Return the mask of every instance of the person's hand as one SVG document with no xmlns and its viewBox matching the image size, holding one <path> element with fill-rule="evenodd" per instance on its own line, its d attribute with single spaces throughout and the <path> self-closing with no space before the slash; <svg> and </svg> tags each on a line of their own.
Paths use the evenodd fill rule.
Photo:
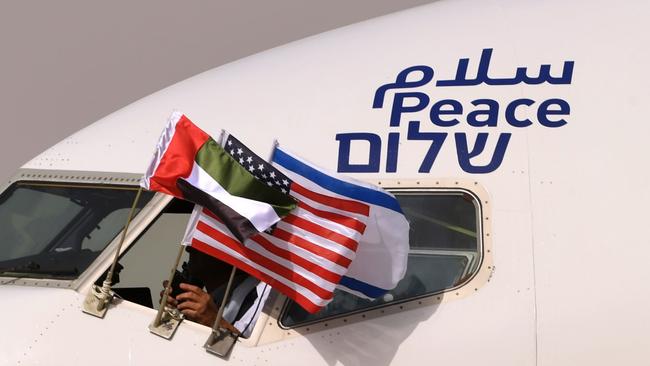
<svg viewBox="0 0 650 366">
<path fill-rule="evenodd" d="M 212 327 L 218 312 L 218 308 L 212 300 L 211 296 L 201 289 L 195 286 L 181 282 L 180 288 L 186 291 L 175 298 L 169 294 L 166 305 L 177 308 L 190 320 L 207 326 Z M 233 325 L 222 319 L 220 325 L 221 327 L 229 330 L 235 334 L 239 334 L 239 331 Z M 159 302 L 161 302 L 168 282 L 166 279 L 163 283 L 163 290 L 160 291 L 160 298 Z"/>
<path fill-rule="evenodd" d="M 217 307 L 212 300 L 211 296 L 200 288 L 196 286 L 184 283 L 180 283 L 180 288 L 186 292 L 177 295 L 174 301 L 177 309 L 183 313 L 188 319 L 210 327 L 212 326 L 216 318 L 218 311 Z"/>
</svg>

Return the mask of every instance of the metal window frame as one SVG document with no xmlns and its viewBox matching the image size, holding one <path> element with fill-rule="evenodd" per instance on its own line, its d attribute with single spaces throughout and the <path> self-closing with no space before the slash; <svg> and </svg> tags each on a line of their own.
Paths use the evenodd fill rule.
<svg viewBox="0 0 650 366">
<path fill-rule="evenodd" d="M 395 193 L 406 192 L 461 192 L 471 195 L 477 209 L 477 238 L 479 249 L 479 262 L 474 273 L 461 283 L 451 288 L 373 307 L 334 316 L 309 323 L 305 323 L 291 327 L 283 326 L 280 321 L 289 300 L 281 294 L 269 299 L 253 333 L 244 346 L 262 345 L 293 337 L 351 324 L 427 306 L 437 306 L 444 303 L 472 295 L 489 282 L 494 271 L 493 258 L 491 214 L 491 201 L 487 191 L 477 180 L 454 178 L 447 179 L 410 179 L 369 181 Z"/>
<path fill-rule="evenodd" d="M 3 192 L 13 184 L 22 182 L 29 183 L 37 183 L 41 182 L 48 185 L 65 184 L 77 185 L 120 186 L 131 189 L 138 189 L 138 184 L 141 178 L 141 174 L 102 172 L 72 171 L 29 169 L 21 169 L 11 178 L 3 184 L 0 192 Z M 74 279 L 56 279 L 32 277 L 10 276 L 0 275 L 0 285 L 13 285 L 39 287 L 62 288 L 71 289 L 81 293 L 87 292 L 89 288 L 100 275 L 105 272 L 110 264 L 118 245 L 122 229 L 116 236 L 81 274 Z M 147 227 L 157 214 L 172 198 L 156 193 L 153 198 L 146 204 L 132 222 L 123 247 L 121 249 L 120 255 L 124 253 L 135 240 L 143 228 Z"/>
</svg>

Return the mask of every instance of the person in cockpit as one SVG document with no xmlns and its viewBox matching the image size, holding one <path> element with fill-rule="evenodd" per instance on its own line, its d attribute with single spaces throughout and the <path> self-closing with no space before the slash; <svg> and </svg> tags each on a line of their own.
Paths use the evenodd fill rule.
<svg viewBox="0 0 650 366">
<path fill-rule="evenodd" d="M 172 292 L 168 298 L 168 305 L 177 308 L 187 319 L 207 326 L 212 327 L 216 319 L 219 307 L 223 299 L 232 266 L 213 257 L 192 248 L 188 246 L 189 260 L 184 269 L 184 280 L 177 285 L 173 284 Z M 237 271 L 234 278 L 228 302 L 224 310 L 221 326 L 245 337 L 249 335 L 261 310 L 261 306 L 269 293 L 270 287 L 242 271 Z M 167 281 L 163 281 L 163 286 L 167 286 Z"/>
</svg>

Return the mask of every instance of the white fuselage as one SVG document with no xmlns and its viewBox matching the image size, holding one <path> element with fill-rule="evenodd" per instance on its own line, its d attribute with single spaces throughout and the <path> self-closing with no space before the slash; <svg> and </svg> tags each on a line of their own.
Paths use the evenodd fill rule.
<svg viewBox="0 0 650 366">
<path fill-rule="evenodd" d="M 1 309 L 4 316 L 0 338 L 0 365 L 179 364 L 386 365 L 390 364 L 499 365 L 577 365 L 646 364 L 650 358 L 650 297 L 648 293 L 650 242 L 643 234 L 650 202 L 650 175 L 646 167 L 650 152 L 644 100 L 648 100 L 650 45 L 646 2 L 482 1 L 461 0 L 438 2 L 311 37 L 208 71 L 135 102 L 63 140 L 26 164 L 12 180 L 102 182 L 97 177 L 139 177 L 144 171 L 168 115 L 178 108 L 214 137 L 224 128 L 239 137 L 262 156 L 269 155 L 274 140 L 321 166 L 388 187 L 464 187 L 477 193 L 486 206 L 482 220 L 483 262 L 475 278 L 459 288 L 383 313 L 355 314 L 347 320 L 287 331 L 277 325 L 277 308 L 264 313 L 251 338 L 236 345 L 229 360 L 222 360 L 201 349 L 210 328 L 185 321 L 170 342 L 146 330 L 156 311 L 124 301 L 113 303 L 103 320 L 82 313 L 81 305 L 92 283 L 109 267 L 116 241 L 74 282 L 0 279 Z M 372 106 L 379 88 L 396 82 L 401 71 L 416 66 L 434 73 L 426 85 L 399 88 L 387 87 L 381 105 Z M 127 239 L 127 247 L 169 199 L 159 195 L 136 220 Z M 417 93 L 403 99 L 402 113 L 391 122 L 398 93 Z M 556 83 L 540 77 L 540 65 L 548 65 Z M 422 168 L 432 142 L 440 152 Z M 487 123 L 489 112 L 474 120 L 476 110 L 494 112 L 494 124 Z M 421 80 L 426 74 L 417 70 L 403 81 Z M 490 49 L 489 68 L 481 70 L 480 61 Z M 173 257 L 163 262 L 142 264 L 167 269 Z M 458 77 L 462 59 L 467 59 L 467 73 Z M 570 62 L 571 79 L 560 79 Z M 472 150 L 486 136 L 484 150 Z M 525 67 L 529 80 L 516 72 Z M 443 79 L 455 85 L 436 85 Z M 502 149 L 502 159 L 491 160 Z"/>
</svg>

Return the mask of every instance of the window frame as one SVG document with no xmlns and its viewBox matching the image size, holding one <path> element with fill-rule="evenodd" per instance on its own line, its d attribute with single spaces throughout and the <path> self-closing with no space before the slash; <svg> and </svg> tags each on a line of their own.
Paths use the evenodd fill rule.
<svg viewBox="0 0 650 366">
<path fill-rule="evenodd" d="M 489 196 L 487 192 L 478 181 L 465 179 L 426 179 L 382 180 L 368 181 L 382 187 L 392 193 L 413 192 L 433 192 L 440 193 L 449 192 L 469 194 L 473 199 L 477 212 L 477 236 L 479 257 L 477 267 L 473 274 L 456 286 L 436 292 L 426 294 L 372 307 L 350 312 L 289 327 L 282 325 L 281 320 L 289 300 L 283 295 L 276 296 L 275 301 L 267 303 L 270 312 L 263 329 L 255 329 L 254 334 L 258 331 L 259 343 L 264 344 L 296 336 L 356 323 L 388 315 L 400 313 L 407 310 L 429 306 L 437 306 L 442 303 L 470 296 L 477 291 L 489 281 L 494 271 L 492 251 L 491 204 Z"/>
<path fill-rule="evenodd" d="M 99 172 L 28 169 L 20 169 L 16 174 L 2 185 L 0 192 L 4 192 L 14 184 L 23 182 L 28 183 L 52 185 L 62 184 L 69 185 L 77 184 L 87 186 L 91 185 L 122 186 L 127 189 L 138 190 L 141 174 Z M 103 274 L 108 268 L 112 262 L 123 231 L 121 229 L 113 240 L 105 246 L 104 250 L 93 260 L 89 266 L 74 279 L 58 279 L 33 276 L 27 277 L 8 275 L 0 275 L 0 285 L 11 285 L 73 289 L 81 293 L 87 292 L 93 284 L 95 279 Z M 154 218 L 159 210 L 167 204 L 171 197 L 167 198 L 157 192 L 132 220 L 120 254 L 124 253 Z"/>
</svg>

